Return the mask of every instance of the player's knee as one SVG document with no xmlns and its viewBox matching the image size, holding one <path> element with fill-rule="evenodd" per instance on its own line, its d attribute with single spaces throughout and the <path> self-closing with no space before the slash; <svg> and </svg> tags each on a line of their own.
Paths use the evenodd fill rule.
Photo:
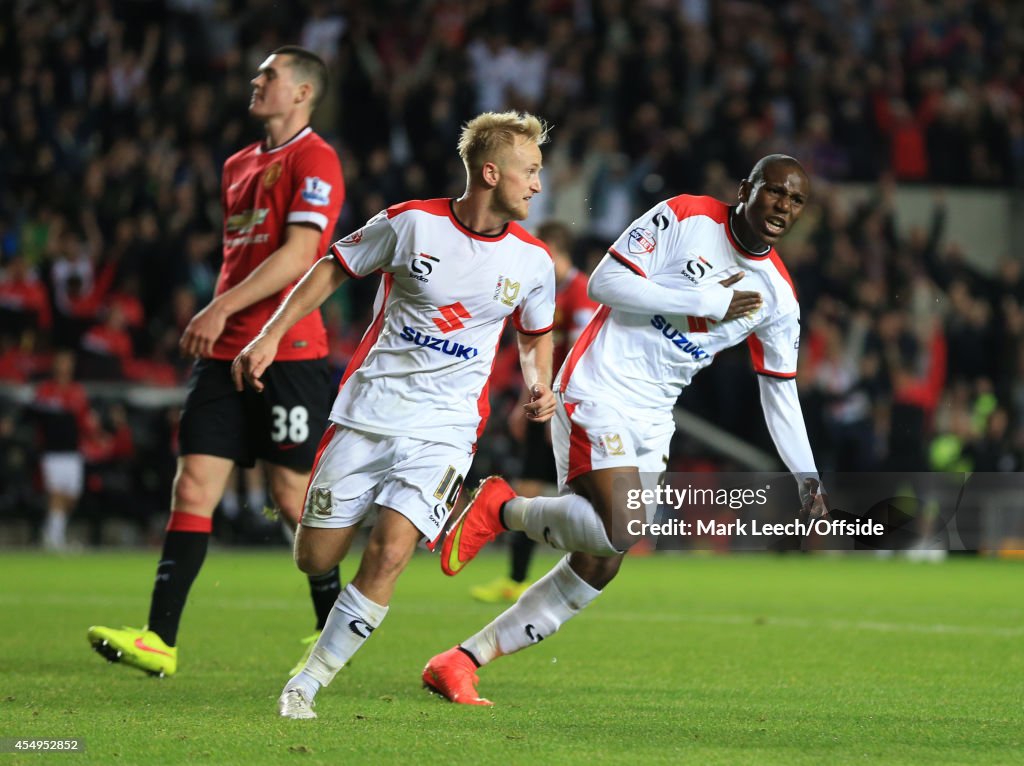
<svg viewBox="0 0 1024 766">
<path fill-rule="evenodd" d="M 624 555 L 604 556 L 595 556 L 587 554 L 573 554 L 571 561 L 572 569 L 587 583 L 598 590 L 602 589 L 615 578 L 618 572 Z"/>
<path fill-rule="evenodd" d="M 293 552 L 294 561 L 299 570 L 308 575 L 317 575 L 325 573 L 334 568 L 338 563 L 330 561 L 330 556 L 325 553 L 309 547 L 297 545 Z"/>
<path fill-rule="evenodd" d="M 404 543 L 395 541 L 371 541 L 364 554 L 362 568 L 369 577 L 376 579 L 389 580 L 395 580 L 407 564 L 412 553 Z"/>
<path fill-rule="evenodd" d="M 173 489 L 173 510 L 203 516 L 210 516 L 218 500 L 213 491 L 199 476 L 185 466 L 176 476 Z"/>
</svg>

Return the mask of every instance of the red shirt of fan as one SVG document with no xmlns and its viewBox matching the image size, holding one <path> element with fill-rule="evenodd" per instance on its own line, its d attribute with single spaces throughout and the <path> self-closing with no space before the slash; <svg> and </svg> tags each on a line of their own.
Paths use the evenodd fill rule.
<svg viewBox="0 0 1024 766">
<path fill-rule="evenodd" d="M 318 250 L 305 267 L 309 268 L 333 240 L 333 231 L 344 200 L 344 185 L 340 163 L 335 152 L 322 138 L 307 127 L 287 142 L 268 151 L 262 142 L 253 144 L 232 156 L 225 162 L 222 180 L 222 208 L 224 212 L 223 261 L 216 289 L 217 296 L 240 283 L 284 243 L 286 225 L 302 224 L 316 227 L 322 233 Z M 231 360 L 256 336 L 281 302 L 294 287 L 294 282 L 280 292 L 255 303 L 229 317 L 211 355 L 214 359 Z M 315 359 L 327 356 L 326 334 L 321 315 L 318 309 L 297 322 L 282 339 L 275 359 L 281 361 Z"/>
<path fill-rule="evenodd" d="M 553 350 L 553 370 L 558 371 L 571 349 L 600 305 L 590 299 L 587 292 L 588 277 L 573 267 L 563 280 L 556 285 L 556 290 L 554 324 L 552 332 Z"/>
</svg>

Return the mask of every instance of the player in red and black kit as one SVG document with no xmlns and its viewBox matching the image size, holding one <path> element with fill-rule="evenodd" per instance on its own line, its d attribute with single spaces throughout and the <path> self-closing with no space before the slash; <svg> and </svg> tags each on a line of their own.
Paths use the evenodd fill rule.
<svg viewBox="0 0 1024 766">
<path fill-rule="evenodd" d="M 573 239 L 570 227 L 559 221 L 547 221 L 538 227 L 536 236 L 548 246 L 552 256 L 556 281 L 556 304 L 552 337 L 554 346 L 553 369 L 557 370 L 599 306 L 587 295 L 588 278 L 573 265 L 572 257 Z M 516 406 L 510 415 L 509 425 L 514 437 L 523 444 L 523 467 L 515 488 L 520 496 L 531 497 L 543 494 L 557 483 L 556 471 L 550 436 L 550 425 L 531 422 L 524 417 L 522 407 Z M 510 574 L 469 589 L 475 599 L 488 603 L 514 602 L 530 584 L 527 579 L 529 567 L 536 543 L 523 533 L 515 532 L 510 534 Z"/>
<path fill-rule="evenodd" d="M 205 558 L 213 513 L 235 465 L 252 466 L 257 458 L 264 462 L 272 498 L 286 520 L 295 527 L 301 515 L 309 473 L 334 394 L 329 383 L 326 334 L 319 310 L 298 321 L 282 340 L 275 362 L 264 378 L 265 391 L 235 391 L 230 375 L 231 361 L 260 330 L 280 303 L 330 243 L 345 193 L 338 154 L 309 127 L 311 114 L 327 87 L 327 69 L 319 57 L 303 48 L 287 46 L 275 50 L 260 66 L 253 80 L 249 114 L 263 122 L 267 137 L 228 158 L 223 171 L 221 201 L 224 213 L 223 260 L 214 299 L 189 322 L 179 344 L 184 355 L 196 358 L 180 425 L 180 455 L 174 481 L 171 514 L 154 585 L 147 628 L 141 630 L 92 627 L 88 634 L 91 645 L 110 661 L 120 660 L 150 673 L 170 675 L 177 670 L 177 630 L 190 588 Z M 337 569 L 309 580 L 319 632 L 341 588 Z"/>
</svg>

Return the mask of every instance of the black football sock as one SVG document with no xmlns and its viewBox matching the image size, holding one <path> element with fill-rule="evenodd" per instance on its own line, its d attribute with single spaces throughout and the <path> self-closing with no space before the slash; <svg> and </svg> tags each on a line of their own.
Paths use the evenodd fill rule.
<svg viewBox="0 0 1024 766">
<path fill-rule="evenodd" d="M 148 625 L 168 646 L 175 646 L 180 619 L 191 587 L 202 566 L 207 551 L 210 535 L 209 531 L 180 531 L 170 528 L 166 535 L 160 560 L 158 566 L 151 601 Z"/>
<path fill-rule="evenodd" d="M 534 540 L 530 539 L 524 532 L 514 532 L 511 544 L 511 579 L 520 584 L 527 579 L 529 567 L 536 544 Z"/>
<path fill-rule="evenodd" d="M 340 574 L 339 566 L 326 573 L 318 575 L 308 575 L 310 593 L 316 616 L 316 631 L 322 631 L 334 605 L 341 591 Z"/>
</svg>

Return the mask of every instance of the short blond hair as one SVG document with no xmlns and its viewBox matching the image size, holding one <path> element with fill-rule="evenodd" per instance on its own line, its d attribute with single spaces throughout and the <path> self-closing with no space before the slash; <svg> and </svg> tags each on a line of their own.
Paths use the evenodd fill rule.
<svg viewBox="0 0 1024 766">
<path fill-rule="evenodd" d="M 500 112 L 485 112 L 473 118 L 464 125 L 458 143 L 458 152 L 470 174 L 478 170 L 502 148 L 514 146 L 517 137 L 522 137 L 525 141 L 535 143 L 539 146 L 547 142 L 549 126 L 543 120 L 529 113 L 513 111 Z"/>
</svg>

